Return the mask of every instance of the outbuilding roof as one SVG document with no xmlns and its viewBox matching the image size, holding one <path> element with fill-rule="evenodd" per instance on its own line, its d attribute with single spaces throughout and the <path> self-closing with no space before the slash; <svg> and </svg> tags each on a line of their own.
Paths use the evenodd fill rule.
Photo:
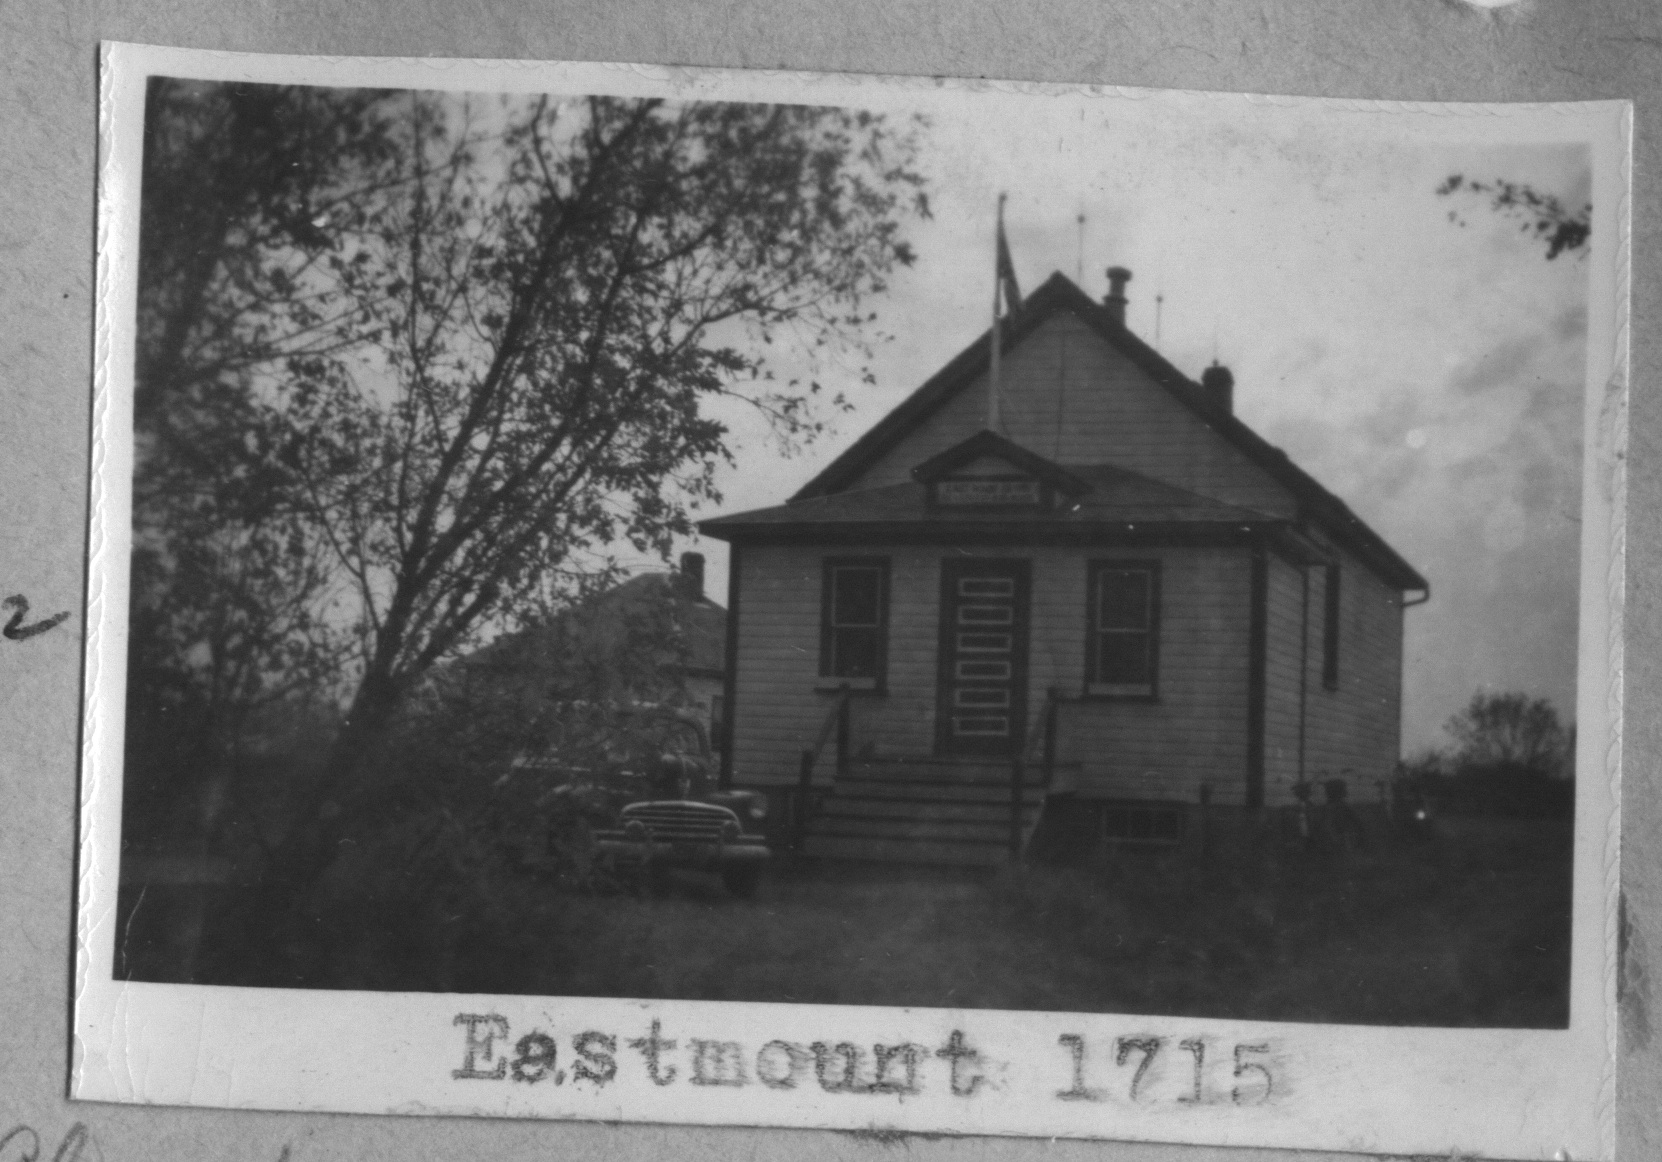
<svg viewBox="0 0 1662 1162">
<path fill-rule="evenodd" d="M 586 635 L 597 640 L 621 636 L 631 623 L 655 626 L 660 620 L 671 635 L 663 644 L 666 666 L 693 676 L 719 676 L 725 668 L 726 610 L 702 594 L 692 592 L 680 574 L 655 572 L 637 575 L 555 616 L 548 624 L 506 635 L 460 660 L 464 667 L 512 672 L 525 672 L 551 660 L 557 661 L 572 653 L 574 635 Z"/>
</svg>

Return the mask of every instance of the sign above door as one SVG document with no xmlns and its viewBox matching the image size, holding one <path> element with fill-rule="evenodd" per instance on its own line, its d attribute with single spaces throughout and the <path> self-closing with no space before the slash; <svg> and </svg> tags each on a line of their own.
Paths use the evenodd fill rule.
<svg viewBox="0 0 1662 1162">
<path fill-rule="evenodd" d="M 941 480 L 934 485 L 936 504 L 951 506 L 981 506 L 988 505 L 1026 507 L 1040 506 L 1043 496 L 1040 481 L 1030 478 L 962 478 Z"/>
</svg>

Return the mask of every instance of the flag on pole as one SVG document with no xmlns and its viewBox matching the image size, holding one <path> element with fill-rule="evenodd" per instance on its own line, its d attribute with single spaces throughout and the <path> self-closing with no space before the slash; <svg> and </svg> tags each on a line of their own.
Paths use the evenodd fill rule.
<svg viewBox="0 0 1662 1162">
<path fill-rule="evenodd" d="M 987 428 L 997 432 L 1000 423 L 999 406 L 999 377 L 1001 346 L 1001 320 L 1008 313 L 1021 308 L 1021 297 L 1004 229 L 1002 215 L 1006 195 L 1000 194 L 998 202 L 995 249 L 995 286 L 993 302 Z"/>
<path fill-rule="evenodd" d="M 996 248 L 998 290 L 1001 295 L 1006 313 L 1019 310 L 1022 304 L 1022 299 L 1004 229 L 1002 219 L 1002 211 L 1004 198 L 1001 194 L 998 218 Z"/>
</svg>

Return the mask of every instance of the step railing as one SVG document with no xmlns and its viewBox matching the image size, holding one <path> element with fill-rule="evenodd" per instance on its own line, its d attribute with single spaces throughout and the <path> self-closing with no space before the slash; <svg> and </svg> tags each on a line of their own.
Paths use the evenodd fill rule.
<svg viewBox="0 0 1662 1162">
<path fill-rule="evenodd" d="M 1052 687 L 1047 692 L 1041 711 L 1014 756 L 1011 769 L 1011 793 L 1009 831 L 1010 860 L 1013 864 L 1022 860 L 1029 834 L 1024 825 L 1026 772 L 1035 756 L 1041 767 L 1040 813 L 1054 777 L 1057 734 L 1057 720 L 1061 694 L 1058 688 Z"/>
<path fill-rule="evenodd" d="M 812 819 L 813 807 L 813 776 L 820 753 L 834 740 L 835 778 L 841 779 L 847 776 L 850 748 L 851 691 L 849 686 L 843 685 L 813 744 L 801 752 L 794 816 L 792 822 L 792 845 L 795 850 L 802 851 Z"/>
</svg>

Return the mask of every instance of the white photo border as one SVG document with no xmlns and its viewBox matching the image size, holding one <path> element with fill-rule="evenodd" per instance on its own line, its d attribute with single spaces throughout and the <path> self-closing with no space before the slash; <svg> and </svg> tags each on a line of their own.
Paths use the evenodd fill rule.
<svg viewBox="0 0 1662 1162">
<path fill-rule="evenodd" d="M 1628 377 L 1631 107 L 1626 101 L 1560 105 L 1440 105 L 1208 94 L 1041 84 L 591 64 L 246 55 L 105 44 L 101 68 L 96 343 L 72 1094 L 82 1100 L 274 1110 L 398 1113 L 1101 1138 L 1217 1145 L 1439 1154 L 1455 1150 L 1518 1158 L 1613 1157 L 1616 937 L 1622 702 L 1622 632 Z M 1577 766 L 1577 788 L 1570 1027 L 1560 1030 L 1388 1028 L 1093 1014 L 257 989 L 122 982 L 112 979 L 119 850 L 130 506 L 139 157 L 146 77 L 156 74 L 207 79 L 463 91 L 547 91 L 836 105 L 1023 99 L 1161 102 L 1412 117 L 1416 135 L 1588 144 L 1594 179 L 1584 431 Z M 1204 1051 L 1166 1055 L 1164 1086 L 1176 1093 L 1204 1055 L 1204 1101 L 1131 1101 L 1111 1060 L 1116 1039 L 1156 1036 L 1204 1043 Z M 888 1047 L 889 1086 L 830 1093 L 780 1043 Z M 509 1051 L 531 1033 L 552 1037 L 558 1054 L 540 1083 L 515 1083 Z"/>
</svg>

